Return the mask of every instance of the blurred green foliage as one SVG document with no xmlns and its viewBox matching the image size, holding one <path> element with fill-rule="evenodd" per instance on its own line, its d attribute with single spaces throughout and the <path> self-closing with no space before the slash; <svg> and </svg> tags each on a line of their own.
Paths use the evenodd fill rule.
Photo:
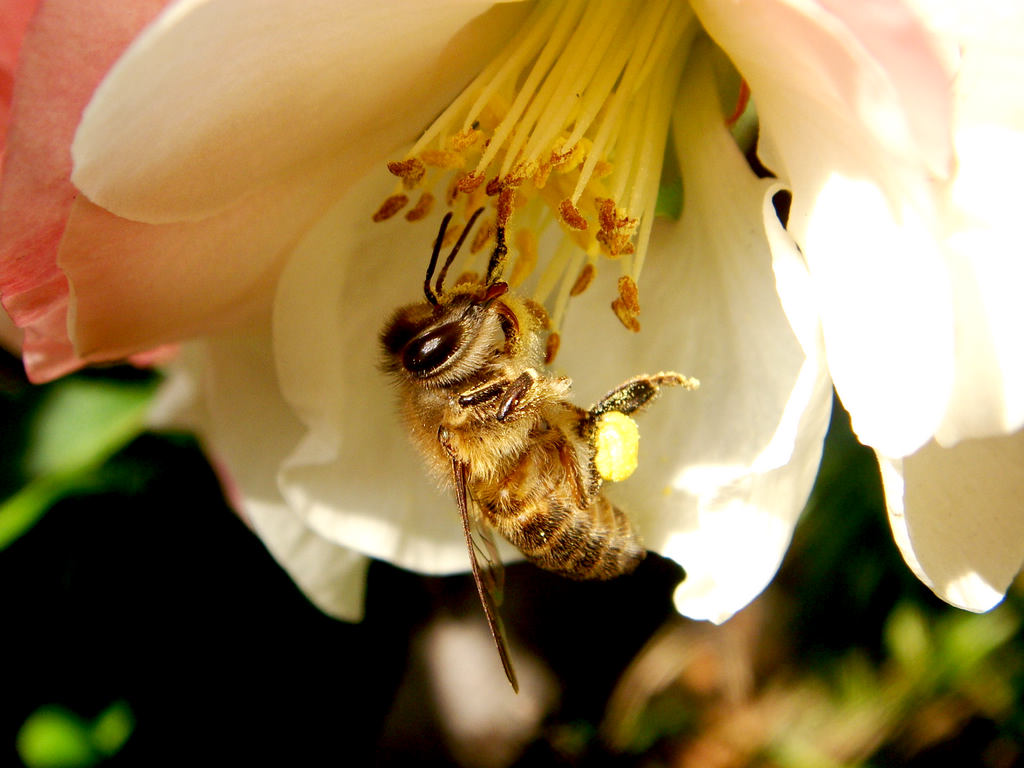
<svg viewBox="0 0 1024 768">
<path fill-rule="evenodd" d="M 109 480 L 100 470 L 112 455 L 141 433 L 147 408 L 156 386 L 156 377 L 146 376 L 116 379 L 90 375 L 80 375 L 61 380 L 37 391 L 24 388 L 6 394 L 6 428 L 0 438 L 7 471 L 6 484 L 15 488 L 4 488 L 5 497 L 0 506 L 0 551 L 28 530 L 58 499 L 71 494 L 106 489 Z"/>
<path fill-rule="evenodd" d="M 444 714 L 426 677 L 416 675 L 415 635 L 442 615 L 479 610 L 469 578 L 436 579 L 376 564 L 370 570 L 366 621 L 351 626 L 325 618 L 303 598 L 252 535 L 226 508 L 201 452 L 191 439 L 144 434 L 145 414 L 158 379 L 130 368 L 83 373 L 37 388 L 8 371 L 1 382 L 0 571 L 0 613 L 7 621 L 8 664 L 18 675 L 4 703 L 9 752 L 28 767 L 149 764 L 172 745 L 179 755 L 201 754 L 203 734 L 220 733 L 217 748 L 241 761 L 273 754 L 280 761 L 332 759 L 383 765 L 452 765 L 441 731 Z M 552 670 L 559 684 L 558 701 L 516 766 L 595 765 L 806 768 L 965 765 L 1007 768 L 1024 757 L 1024 603 L 1018 590 L 988 615 L 965 614 L 938 601 L 906 568 L 891 538 L 874 456 L 853 438 L 846 415 L 837 404 L 816 486 L 781 572 L 763 596 L 721 628 L 683 620 L 669 608 L 678 569 L 652 556 L 636 575 L 604 585 L 575 584 L 525 566 L 512 566 L 505 618 L 520 645 Z M 594 644 L 601 662 L 580 651 L 580 638 Z"/>
<path fill-rule="evenodd" d="M 27 768 L 87 768 L 116 753 L 128 739 L 134 726 L 133 714 L 126 702 L 120 701 L 114 703 L 90 722 L 62 707 L 53 705 L 42 707 L 30 715 L 21 728 L 17 737 L 17 752 Z"/>
</svg>

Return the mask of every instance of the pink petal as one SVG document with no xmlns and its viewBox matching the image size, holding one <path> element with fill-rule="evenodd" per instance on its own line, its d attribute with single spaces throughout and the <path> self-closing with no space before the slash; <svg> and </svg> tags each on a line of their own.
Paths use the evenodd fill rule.
<svg viewBox="0 0 1024 768">
<path fill-rule="evenodd" d="M 464 3 L 429 19 L 436 33 L 411 52 L 398 46 L 370 62 L 376 69 L 362 102 L 349 98 L 311 99 L 309 87 L 348 88 L 355 72 L 366 74 L 366 59 L 355 55 L 363 49 L 348 39 L 360 29 L 346 26 L 347 6 L 331 3 L 318 6 L 327 19 L 279 3 L 255 7 L 224 1 L 210 18 L 210 3 L 179 3 L 144 35 L 120 61 L 91 102 L 75 140 L 76 177 L 89 199 L 78 200 L 60 248 L 60 264 L 73 284 L 72 336 L 79 355 L 106 360 L 153 346 L 222 329 L 268 307 L 279 269 L 301 235 L 373 162 L 385 179 L 384 159 L 400 139 L 417 131 L 481 62 L 507 16 L 485 14 L 486 28 L 475 22 L 458 29 L 480 11 L 480 3 Z M 252 67 L 229 67 L 232 76 L 209 83 L 209 68 L 196 70 L 194 62 L 220 60 L 225 46 L 253 57 Z M 310 36 L 318 41 L 328 20 L 333 32 L 353 44 L 341 68 L 332 65 L 339 53 L 308 48 Z M 288 123 L 282 134 L 267 131 L 267 109 Z M 303 52 L 301 58 L 265 56 L 267 46 Z M 366 219 L 384 197 L 364 200 Z M 389 89 L 382 84 L 403 74 L 412 79 Z M 210 44 L 200 51 L 182 40 L 194 38 Z M 389 37 L 378 25 L 363 31 Z M 107 211 L 139 217 L 132 222 Z M 175 98 L 190 107 L 175 109 Z M 96 206 L 97 197 L 111 208 Z"/>
<path fill-rule="evenodd" d="M 41 0 L 3 0 L 0 4 L 0 138 L 5 133 L 13 94 L 15 72 L 17 61 L 23 38 L 30 20 Z M 3 143 L 0 139 L 0 161 L 3 155 Z"/>
<path fill-rule="evenodd" d="M 67 300 L 67 283 L 56 263 L 56 251 L 76 192 L 69 180 L 71 171 L 70 144 L 81 113 L 100 79 L 139 31 L 166 4 L 165 0 L 146 0 L 113 4 L 99 0 L 52 0 L 41 7 L 24 40 L 6 144 L 6 152 L 0 199 L 0 284 L 4 305 L 19 326 L 27 329 L 25 352 L 30 371 L 37 379 L 76 366 L 65 332 L 56 320 Z"/>
<path fill-rule="evenodd" d="M 12 354 L 20 356 L 23 343 L 24 332 L 17 327 L 6 313 L 0 311 L 0 346 Z"/>
<path fill-rule="evenodd" d="M 67 274 L 73 289 L 72 336 L 79 355 L 93 359 L 114 359 L 158 345 L 220 330 L 268 308 L 282 263 L 300 236 L 347 184 L 348 170 L 335 166 L 255 192 L 221 214 L 199 221 L 153 225 L 119 218 L 82 197 L 76 199 L 60 251 L 60 266 Z"/>
<path fill-rule="evenodd" d="M 847 27 L 882 68 L 894 88 L 917 151 L 936 177 L 949 177 L 953 166 L 952 135 L 953 109 L 951 76 L 956 56 L 955 49 L 942 47 L 911 5 L 890 0 L 819 0 L 817 1 Z"/>
<path fill-rule="evenodd" d="M 0 71 L 10 74 L 14 72 L 15 67 L 26 29 L 41 0 L 3 0 L 0 4 Z"/>
</svg>

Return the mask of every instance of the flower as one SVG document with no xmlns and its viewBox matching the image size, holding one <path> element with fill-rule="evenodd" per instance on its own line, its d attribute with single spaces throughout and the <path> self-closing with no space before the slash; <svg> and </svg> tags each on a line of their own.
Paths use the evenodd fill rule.
<svg viewBox="0 0 1024 768">
<path fill-rule="evenodd" d="M 803 0 L 692 1 L 668 0 L 657 6 L 677 31 L 664 64 L 636 68 L 659 74 L 669 100 L 650 100 L 650 118 L 617 124 L 642 133 L 668 118 L 686 199 L 681 220 L 652 222 L 651 144 L 621 133 L 638 158 L 607 215 L 630 225 L 599 228 L 642 295 L 642 334 L 623 331 L 638 315 L 591 298 L 617 294 L 615 270 L 602 265 L 588 293 L 556 311 L 563 343 L 556 365 L 570 373 L 583 403 L 640 370 L 679 368 L 703 380 L 698 394 L 666 393 L 644 421 L 640 467 L 632 480 L 608 491 L 633 517 L 650 548 L 677 560 L 688 570 L 675 601 L 685 615 L 722 621 L 758 594 L 777 569 L 815 476 L 835 384 L 862 441 L 879 451 L 896 539 L 917 575 L 953 604 L 984 610 L 996 602 L 1021 565 L 1021 517 L 1011 496 L 942 493 L 969 478 L 1021 482 L 1000 471 L 1007 453 L 990 438 L 1020 447 L 1020 317 L 1009 291 L 1021 262 L 1006 257 L 1013 196 L 995 163 L 1020 163 L 1021 115 L 1012 83 L 1021 66 L 1011 43 L 1024 15 L 996 4 L 916 11 L 896 0 L 849 4 Z M 430 486 L 398 423 L 376 365 L 376 328 L 392 307 L 417 298 L 432 233 L 424 224 L 373 223 L 369 214 L 394 191 L 384 170 L 507 42 L 532 25 L 529 4 L 274 2 L 216 0 L 120 5 L 49 0 L 40 6 L 21 50 L 0 202 L 0 279 L 5 307 L 26 332 L 25 365 L 40 380 L 77 367 L 192 338 L 161 402 L 163 413 L 188 411 L 227 476 L 249 521 L 314 602 L 338 616 L 358 617 L 368 556 L 434 574 L 466 569 L 466 556 L 451 500 Z M 724 63 L 711 38 L 750 85 L 761 126 L 759 155 L 777 178 L 756 178 L 724 124 L 714 74 Z M 602 204 L 583 171 L 561 220 L 598 215 Z M 982 459 L 926 476 L 927 467 L 965 450 Z M 793 194 L 788 230 L 779 225 L 772 198 L 785 188 Z M 598 22 L 616 7 L 594 1 L 580 18 Z M 558 273 L 567 294 L 582 256 Z M 937 515 L 928 492 L 948 504 Z"/>
</svg>

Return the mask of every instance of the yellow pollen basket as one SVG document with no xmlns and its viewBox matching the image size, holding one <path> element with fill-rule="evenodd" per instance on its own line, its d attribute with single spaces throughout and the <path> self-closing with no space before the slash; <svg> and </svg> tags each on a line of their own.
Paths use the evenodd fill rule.
<svg viewBox="0 0 1024 768">
<path fill-rule="evenodd" d="M 638 465 L 639 428 L 633 419 L 619 411 L 610 411 L 603 414 L 598 420 L 595 435 L 595 467 L 602 478 L 607 481 L 618 482 L 624 480 L 632 475 Z"/>
<path fill-rule="evenodd" d="M 618 261 L 621 274 L 613 309 L 626 328 L 639 331 L 638 282 L 652 226 L 671 114 L 687 52 L 699 27 L 688 3 L 678 0 L 541 0 L 502 50 L 425 132 L 404 158 L 387 164 L 399 182 L 374 215 L 375 222 L 391 218 L 413 203 L 404 218 L 412 222 L 426 217 L 435 201 L 442 202 L 465 221 L 481 205 L 491 209 L 479 227 L 489 233 L 453 265 L 455 274 L 480 272 L 479 263 L 501 232 L 511 247 L 510 285 L 515 288 L 532 279 L 530 297 L 549 308 L 554 331 L 560 328 L 569 298 L 580 294 L 589 286 L 601 257 Z M 537 254 L 543 232 L 557 222 L 562 243 Z"/>
</svg>

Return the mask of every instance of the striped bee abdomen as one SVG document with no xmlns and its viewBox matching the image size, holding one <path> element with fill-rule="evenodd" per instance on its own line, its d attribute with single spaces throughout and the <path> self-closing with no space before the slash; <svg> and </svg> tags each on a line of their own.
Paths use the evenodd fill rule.
<svg viewBox="0 0 1024 768">
<path fill-rule="evenodd" d="M 558 446 L 538 440 L 533 451 L 528 451 L 507 483 L 495 494 L 475 494 L 485 520 L 515 546 L 534 564 L 546 570 L 574 579 L 610 579 L 633 571 L 647 553 L 626 514 L 612 504 L 599 492 L 587 494 L 579 487 L 581 483 L 563 473 L 541 472 L 524 484 L 523 479 L 532 475 L 536 469 L 557 466 L 544 449 L 559 451 Z"/>
</svg>

